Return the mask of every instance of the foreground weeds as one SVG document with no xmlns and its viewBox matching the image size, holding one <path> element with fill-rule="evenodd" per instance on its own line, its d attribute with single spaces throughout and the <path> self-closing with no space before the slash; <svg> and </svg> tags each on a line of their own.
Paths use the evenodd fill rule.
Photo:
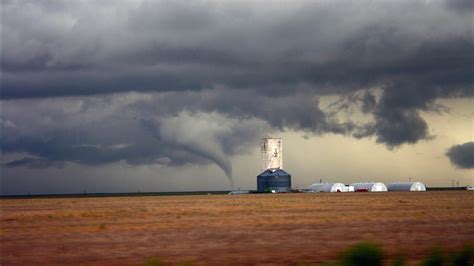
<svg viewBox="0 0 474 266">
<path fill-rule="evenodd" d="M 342 253 L 341 258 L 342 265 L 350 266 L 367 265 L 378 266 L 382 265 L 383 259 L 384 257 L 383 252 L 380 247 L 372 243 L 368 242 L 362 242 L 347 249 Z"/>
<path fill-rule="evenodd" d="M 340 255 L 338 260 L 334 261 L 320 263 L 298 263 L 295 265 L 302 266 L 320 265 L 327 266 L 379 266 L 383 265 L 402 266 L 407 265 L 405 255 L 400 255 L 392 261 L 384 260 L 384 255 L 382 249 L 376 244 L 369 242 L 361 242 L 344 250 Z M 423 266 L 445 266 L 449 265 L 456 266 L 474 266 L 474 248 L 469 244 L 458 250 L 450 252 L 444 252 L 440 247 L 435 247 L 430 250 L 427 255 L 418 265 Z"/>
</svg>

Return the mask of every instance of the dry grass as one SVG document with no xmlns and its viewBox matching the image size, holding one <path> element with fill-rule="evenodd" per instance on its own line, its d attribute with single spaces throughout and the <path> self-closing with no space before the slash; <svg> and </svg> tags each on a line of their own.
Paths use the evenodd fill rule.
<svg viewBox="0 0 474 266">
<path fill-rule="evenodd" d="M 433 245 L 438 245 L 448 250 L 457 249 L 466 243 L 474 244 L 474 193 L 466 191 L 447 191 L 443 192 L 409 193 L 291 194 L 225 195 L 141 197 L 41 199 L 23 199 L 1 200 L 1 248 L 0 265 L 8 265 L 81 263 L 92 264 L 143 264 L 151 258 L 158 258 L 163 262 L 177 264 L 186 261 L 196 264 L 292 264 L 332 260 L 346 247 L 362 240 L 368 240 L 381 245 L 388 259 L 393 259 L 404 253 L 408 261 L 419 261 Z"/>
</svg>

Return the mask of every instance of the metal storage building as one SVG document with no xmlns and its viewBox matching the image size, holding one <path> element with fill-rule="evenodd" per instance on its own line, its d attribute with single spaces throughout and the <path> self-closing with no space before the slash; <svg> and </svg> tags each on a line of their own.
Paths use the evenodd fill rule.
<svg viewBox="0 0 474 266">
<path fill-rule="evenodd" d="M 392 183 L 387 186 L 388 187 L 388 191 L 426 191 L 426 188 L 424 184 L 420 182 L 395 182 L 397 183 Z"/>
<path fill-rule="evenodd" d="M 369 192 L 384 192 L 388 191 L 386 185 L 380 182 L 369 182 L 365 183 L 354 183 L 350 185 L 353 186 L 355 191 L 361 191 L 365 190 Z"/>
<path fill-rule="evenodd" d="M 312 184 L 309 188 L 311 192 L 346 192 L 346 190 L 347 190 L 345 185 L 341 183 L 314 183 L 316 184 Z"/>
<path fill-rule="evenodd" d="M 257 192 L 273 192 L 271 191 L 279 192 L 291 192 L 291 175 L 283 170 L 281 169 L 271 170 L 273 169 L 267 169 L 257 176 Z"/>
</svg>

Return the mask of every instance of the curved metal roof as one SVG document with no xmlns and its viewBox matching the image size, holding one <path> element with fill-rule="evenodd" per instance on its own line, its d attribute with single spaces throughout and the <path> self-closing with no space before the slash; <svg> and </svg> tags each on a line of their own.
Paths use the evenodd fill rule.
<svg viewBox="0 0 474 266">
<path fill-rule="evenodd" d="M 424 184 L 420 182 L 394 182 L 396 183 L 392 183 L 387 186 L 389 191 L 426 191 L 426 188 Z"/>
<path fill-rule="evenodd" d="M 309 188 L 312 192 L 344 192 L 346 191 L 346 187 L 344 184 L 340 183 L 314 183 L 316 184 L 312 184 Z"/>
</svg>

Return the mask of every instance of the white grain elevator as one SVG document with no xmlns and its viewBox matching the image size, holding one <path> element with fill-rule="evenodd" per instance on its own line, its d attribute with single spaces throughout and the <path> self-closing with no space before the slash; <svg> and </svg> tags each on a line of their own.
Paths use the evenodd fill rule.
<svg viewBox="0 0 474 266">
<path fill-rule="evenodd" d="M 261 161 L 262 173 L 257 176 L 257 191 L 262 193 L 267 192 L 291 192 L 291 175 L 283 170 L 283 147 L 282 149 L 283 140 L 280 138 L 263 138 L 261 141 Z"/>
<path fill-rule="evenodd" d="M 261 138 L 261 157 L 262 171 L 269 169 L 283 169 L 282 146 L 282 138 Z"/>
</svg>

